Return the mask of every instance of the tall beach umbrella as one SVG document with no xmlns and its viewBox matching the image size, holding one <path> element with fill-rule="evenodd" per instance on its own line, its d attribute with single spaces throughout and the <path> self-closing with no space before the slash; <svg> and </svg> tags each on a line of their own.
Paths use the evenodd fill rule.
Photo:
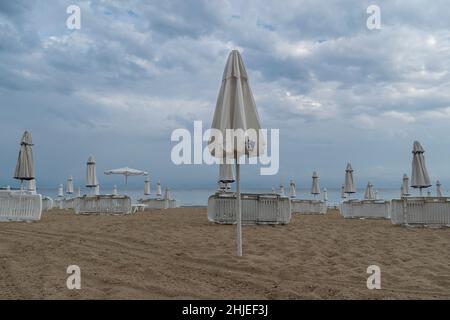
<svg viewBox="0 0 450 320">
<path fill-rule="evenodd" d="M 378 193 L 379 195 L 378 190 L 375 190 L 374 192 L 375 200 L 378 200 L 379 198 Z"/>
<path fill-rule="evenodd" d="M 158 196 L 162 196 L 161 183 L 159 178 L 157 181 L 156 191 L 156 195 Z"/>
<path fill-rule="evenodd" d="M 21 181 L 21 190 L 22 186 L 24 180 L 31 180 L 35 179 L 34 159 L 33 158 L 32 146 L 33 146 L 31 133 L 25 131 L 22 137 L 20 144 L 20 149 L 16 166 L 14 174 L 14 178 Z"/>
<path fill-rule="evenodd" d="M 314 171 L 312 177 L 311 195 L 312 193 L 314 196 L 315 199 L 319 193 L 320 195 L 320 190 L 318 181 L 319 177 L 319 176 L 316 171 Z"/>
<path fill-rule="evenodd" d="M 73 177 L 70 175 L 67 180 L 66 193 L 69 194 L 73 194 L 74 192 Z"/>
<path fill-rule="evenodd" d="M 239 161 L 241 156 L 258 157 L 264 152 L 265 147 L 265 143 L 259 135 L 261 127 L 260 121 L 253 95 L 249 85 L 248 76 L 241 55 L 237 50 L 233 50 L 229 55 L 223 74 L 221 86 L 218 97 L 211 128 L 221 132 L 223 138 L 222 141 L 216 141 L 215 137 L 211 137 L 208 145 L 212 156 L 222 159 L 233 159 L 236 164 L 236 192 L 237 212 L 236 216 L 237 228 L 237 255 L 242 257 L 242 210 L 240 184 L 240 166 Z M 244 133 L 236 138 L 234 136 L 227 138 L 227 131 L 231 130 L 236 133 L 236 129 Z M 249 134 L 249 129 L 253 130 L 253 134 Z"/>
<path fill-rule="evenodd" d="M 78 187 L 77 186 L 76 197 L 81 197 L 81 189 L 82 188 Z"/>
<path fill-rule="evenodd" d="M 427 170 L 425 163 L 424 153 L 424 149 L 418 141 L 414 141 L 412 153 L 413 153 L 411 183 L 411 187 L 415 188 L 419 188 L 421 197 L 422 195 L 422 189 L 430 187 L 431 185 L 430 179 Z"/>
<path fill-rule="evenodd" d="M 439 180 L 437 180 L 436 183 L 436 196 L 439 197 L 443 197 L 441 189 L 441 184 Z"/>
<path fill-rule="evenodd" d="M 219 164 L 219 181 L 225 184 L 232 183 L 236 180 L 235 179 L 232 164 L 221 163 L 223 164 Z"/>
<path fill-rule="evenodd" d="M 289 193 L 290 198 L 295 198 L 296 196 L 296 185 L 294 181 L 295 180 L 290 180 L 290 184 Z"/>
<path fill-rule="evenodd" d="M 93 156 L 89 156 L 87 163 L 86 180 L 86 184 L 85 186 L 94 190 L 94 194 L 95 193 L 95 189 L 98 185 L 99 184 L 97 179 L 96 172 L 96 164 L 95 160 Z"/>
<path fill-rule="evenodd" d="M 28 181 L 28 188 L 27 188 L 29 192 L 33 193 L 31 194 L 36 194 L 36 180 L 34 179 Z"/>
<path fill-rule="evenodd" d="M 117 196 L 118 194 L 117 186 L 115 185 L 113 186 L 112 195 Z"/>
<path fill-rule="evenodd" d="M 164 198 L 166 200 L 170 200 L 171 198 L 171 196 L 170 189 L 166 187 L 165 189 Z"/>
<path fill-rule="evenodd" d="M 348 163 L 346 168 L 345 181 L 344 192 L 349 195 L 348 196 L 350 199 L 350 194 L 355 193 L 357 193 L 356 192 L 353 179 L 353 170 L 350 163 Z"/>
<path fill-rule="evenodd" d="M 271 189 L 273 194 L 276 194 L 276 190 L 275 187 L 272 187 Z"/>
<path fill-rule="evenodd" d="M 133 176 L 139 176 L 148 175 L 148 173 L 144 171 L 131 168 L 127 167 L 126 167 L 121 168 L 108 170 L 103 173 L 106 175 L 123 175 L 125 178 L 125 192 L 126 194 L 127 190 L 128 177 Z"/>
<path fill-rule="evenodd" d="M 144 182 L 144 195 L 150 195 L 151 193 L 150 179 L 148 175 L 147 175 Z"/>
<path fill-rule="evenodd" d="M 281 196 L 285 196 L 285 190 L 283 185 L 280 185 L 279 188 L 279 193 Z"/>
<path fill-rule="evenodd" d="M 408 174 L 404 174 L 403 176 L 403 180 L 401 190 L 401 196 L 409 196 L 409 179 L 407 175 Z"/>
<path fill-rule="evenodd" d="M 326 203 L 328 201 L 328 197 L 327 190 L 325 187 L 323 190 L 323 199 Z"/>
<path fill-rule="evenodd" d="M 345 199 L 346 197 L 345 189 L 345 185 L 343 184 L 342 183 L 341 190 L 341 199 Z"/>
<path fill-rule="evenodd" d="M 63 184 L 59 184 L 58 189 L 58 197 L 64 197 L 64 195 Z"/>
<path fill-rule="evenodd" d="M 373 186 L 369 181 L 366 187 L 364 195 L 364 199 L 369 200 L 375 200 L 375 194 L 373 188 Z"/>
</svg>

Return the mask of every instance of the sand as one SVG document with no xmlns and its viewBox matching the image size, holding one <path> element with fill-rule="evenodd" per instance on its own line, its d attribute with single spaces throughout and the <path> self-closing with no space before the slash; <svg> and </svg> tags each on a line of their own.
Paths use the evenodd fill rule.
<svg viewBox="0 0 450 320">
<path fill-rule="evenodd" d="M 243 226 L 244 258 L 235 257 L 235 226 L 219 225 L 207 222 L 205 208 L 180 208 L 162 211 L 156 210 L 125 216 L 78 216 L 69 211 L 55 210 L 44 213 L 41 221 L 32 223 L 14 222 L 0 224 L 0 299 L 7 299 L 353 299 L 450 299 L 450 229 L 405 228 L 394 226 L 388 220 L 345 220 L 332 210 L 326 216 L 312 215 L 295 215 L 288 226 Z M 74 264 L 81 268 L 81 290 L 69 290 L 66 286 L 66 267 Z M 367 267 L 374 264 L 381 268 L 381 290 L 367 290 Z"/>
</svg>

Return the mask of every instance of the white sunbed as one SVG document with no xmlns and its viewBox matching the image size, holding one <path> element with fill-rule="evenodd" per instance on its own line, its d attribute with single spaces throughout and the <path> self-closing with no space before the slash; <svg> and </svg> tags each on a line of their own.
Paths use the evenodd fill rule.
<svg viewBox="0 0 450 320">
<path fill-rule="evenodd" d="M 28 192 L 24 191 L 7 191 L 3 190 L 0 193 L 0 221 L 25 221 L 40 220 L 42 212 L 42 196 L 38 194 L 32 194 Z"/>
<path fill-rule="evenodd" d="M 441 227 L 445 226 L 450 227 L 450 198 L 446 197 L 403 197 L 400 199 L 395 199 L 391 201 L 391 220 L 393 224 L 408 225 L 417 225 L 437 227 Z"/>
</svg>

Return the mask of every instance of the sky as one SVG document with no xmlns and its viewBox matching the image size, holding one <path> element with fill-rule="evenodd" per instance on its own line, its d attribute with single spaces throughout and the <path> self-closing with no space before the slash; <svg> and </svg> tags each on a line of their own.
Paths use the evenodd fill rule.
<svg viewBox="0 0 450 320">
<path fill-rule="evenodd" d="M 313 170 L 319 171 L 322 186 L 338 187 L 343 183 L 346 163 L 351 161 L 357 186 L 363 188 L 369 180 L 377 187 L 400 187 L 403 172 L 410 176 L 413 140 L 419 140 L 424 147 L 427 166 L 432 180 L 440 179 L 444 188 L 450 188 L 450 3 L 446 0 L 428 1 L 349 1 L 286 0 L 282 1 L 114 1 L 40 1 L 0 1 L 0 185 L 18 185 L 12 178 L 23 130 L 32 132 L 38 187 L 55 187 L 72 174 L 76 185 L 84 185 L 86 159 L 92 154 L 96 159 L 99 180 L 102 185 L 117 183 L 122 179 L 102 175 L 103 170 L 127 166 L 149 171 L 153 182 L 159 177 L 163 184 L 176 188 L 203 188 L 216 186 L 218 167 L 205 165 L 174 165 L 170 159 L 170 152 L 175 143 L 170 141 L 171 132 L 179 127 L 192 131 L 195 119 L 203 121 L 205 129 L 210 127 L 226 59 L 231 49 L 238 49 L 242 55 L 263 127 L 280 130 L 280 170 L 276 176 L 260 176 L 257 166 L 245 166 L 242 170 L 243 187 L 269 187 L 295 179 L 298 187 L 309 187 Z M 68 5 L 78 5 L 81 9 L 81 30 L 69 30 L 66 25 Z M 369 30 L 366 24 L 369 15 L 365 10 L 372 4 L 379 5 L 381 14 L 381 29 Z M 130 179 L 130 185 L 141 186 L 143 178 Z"/>
</svg>

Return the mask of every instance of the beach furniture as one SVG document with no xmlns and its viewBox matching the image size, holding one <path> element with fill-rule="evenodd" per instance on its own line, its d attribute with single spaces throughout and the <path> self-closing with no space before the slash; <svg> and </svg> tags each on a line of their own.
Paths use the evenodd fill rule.
<svg viewBox="0 0 450 320">
<path fill-rule="evenodd" d="M 289 197 L 271 194 L 260 194 L 242 193 L 241 197 L 242 201 L 242 224 L 286 224 L 290 222 L 291 216 L 291 205 Z M 237 222 L 236 209 L 236 195 L 230 192 L 228 193 L 217 193 L 209 197 L 208 202 L 208 207 L 207 212 L 209 221 L 224 224 L 234 224 Z"/>
<path fill-rule="evenodd" d="M 40 220 L 42 211 L 42 196 L 39 194 L 34 194 L 24 191 L 14 191 L 10 192 L 0 192 L 0 221 L 15 221 Z"/>
<path fill-rule="evenodd" d="M 144 171 L 139 170 L 127 167 L 126 167 L 121 168 L 108 170 L 103 173 L 106 175 L 123 175 L 125 178 L 125 194 L 127 193 L 127 189 L 128 177 L 135 176 L 144 176 L 148 175 L 148 173 Z"/>
<path fill-rule="evenodd" d="M 391 220 L 393 224 L 404 225 L 421 225 L 426 226 L 441 227 L 445 226 L 450 227 L 450 197 L 403 197 L 400 199 L 395 199 L 391 201 Z"/>
<path fill-rule="evenodd" d="M 314 200 L 300 199 L 291 199 L 291 210 L 294 215 L 294 213 L 303 214 L 326 214 L 327 212 L 327 202 L 325 201 L 313 199 Z"/>
<path fill-rule="evenodd" d="M 45 211 L 51 210 L 53 207 L 53 199 L 47 196 L 44 196 L 42 199 L 42 210 Z"/>
<path fill-rule="evenodd" d="M 127 214 L 132 213 L 131 200 L 128 196 L 122 195 L 85 195 L 85 196 L 74 198 L 74 210 L 76 214 Z"/>
<path fill-rule="evenodd" d="M 177 206 L 176 200 L 174 199 L 154 198 L 153 199 L 149 198 L 150 199 L 139 199 L 137 203 L 146 205 L 146 208 L 151 209 L 165 209 L 176 208 Z"/>
<path fill-rule="evenodd" d="M 369 200 L 349 200 L 341 202 L 341 215 L 345 218 L 379 218 L 390 219 L 390 201 L 380 200 L 371 199 Z"/>
<path fill-rule="evenodd" d="M 147 207 L 147 205 L 145 204 L 132 204 L 132 213 L 137 213 L 139 211 L 143 212 Z"/>
</svg>

